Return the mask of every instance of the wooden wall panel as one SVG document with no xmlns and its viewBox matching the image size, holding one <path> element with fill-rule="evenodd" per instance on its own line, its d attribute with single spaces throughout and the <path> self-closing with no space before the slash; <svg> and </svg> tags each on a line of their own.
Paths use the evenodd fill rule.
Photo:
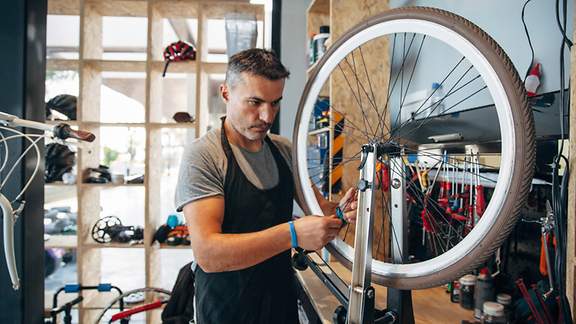
<svg viewBox="0 0 576 324">
<path fill-rule="evenodd" d="M 361 145 L 367 143 L 370 138 L 386 135 L 380 132 L 388 122 L 383 108 L 385 104 L 389 71 L 388 56 L 388 40 L 383 38 L 372 41 L 353 51 L 346 58 L 333 72 L 331 78 L 331 103 L 333 111 L 345 114 L 345 128 L 344 161 L 353 157 L 360 151 Z M 331 8 L 331 36 L 333 44 L 353 26 L 369 17 L 388 9 L 388 1 L 357 0 L 353 1 L 333 0 Z M 379 239 L 375 240 L 373 255 L 379 259 L 383 259 L 388 253 L 389 232 L 388 215 L 384 208 L 387 195 L 377 191 L 375 195 L 375 212 L 374 237 Z M 359 161 L 344 164 L 343 179 L 343 190 L 355 185 L 358 181 L 358 173 L 357 168 Z M 347 234 L 343 234 L 349 244 L 353 244 L 354 236 L 354 229 L 352 225 Z"/>
<path fill-rule="evenodd" d="M 570 172 L 569 180 L 568 205 L 567 241 L 566 288 L 566 293 L 572 309 L 572 317 L 576 318 L 575 306 L 576 300 L 575 288 L 576 262 L 576 176 L 576 172 Z M 571 94 L 571 101 L 569 117 L 570 121 L 569 139 L 576 137 L 576 111 L 575 107 L 576 103 L 576 88 L 572 85 L 576 84 L 576 49 L 573 48 L 571 52 Z M 569 165 L 572 166 L 576 165 L 576 142 L 572 140 L 569 143 Z M 576 11 L 573 16 L 576 23 Z M 575 29 L 572 39 L 576 36 L 576 31 Z"/>
</svg>

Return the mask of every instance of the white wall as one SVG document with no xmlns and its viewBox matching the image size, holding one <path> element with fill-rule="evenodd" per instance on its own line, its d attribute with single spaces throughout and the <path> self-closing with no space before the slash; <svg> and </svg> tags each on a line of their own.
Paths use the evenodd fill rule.
<svg viewBox="0 0 576 324">
<path fill-rule="evenodd" d="M 448 0 L 390 0 L 390 8 L 409 6 L 425 6 L 443 9 L 462 16 L 473 22 L 485 31 L 500 45 L 510 58 L 521 76 L 523 78 L 530 61 L 530 50 L 521 19 L 521 13 L 525 0 L 485 0 L 481 1 L 463 0 L 458 1 Z M 533 0 L 527 6 L 525 12 L 525 20 L 535 52 L 535 61 L 541 63 L 543 68 L 543 76 L 541 82 L 540 92 L 558 91 L 560 87 L 559 51 L 562 37 L 556 22 L 555 9 L 556 1 L 550 0 L 543 1 L 539 0 Z M 571 38 L 573 27 L 573 1 L 568 1 L 567 30 L 567 36 Z M 569 54 L 565 63 L 568 72 L 569 70 Z M 566 76 L 566 82 L 569 80 L 570 72 Z"/>
<path fill-rule="evenodd" d="M 455 1 L 451 0 L 390 0 L 390 8 L 406 6 L 426 6 L 439 8 L 453 12 L 470 20 L 483 29 L 495 39 L 509 56 L 522 78 L 529 64 L 530 54 L 528 44 L 521 21 L 521 11 L 525 0 L 485 0 L 481 2 L 466 0 Z M 291 138 L 295 116 L 302 90 L 305 84 L 307 63 L 306 56 L 306 10 L 311 0 L 283 0 L 282 5 L 281 38 L 281 54 L 282 60 L 290 70 L 292 74 L 286 85 L 283 102 L 280 114 L 280 135 Z M 561 38 L 555 19 L 555 1 L 532 1 L 527 5 L 525 18 L 535 51 L 535 61 L 542 63 L 543 75 L 539 92 L 557 91 L 560 87 L 559 74 L 559 50 Z M 572 35 L 573 25 L 573 1 L 568 1 L 568 36 Z M 430 75 L 434 75 L 435 64 L 429 64 Z M 570 60 L 568 58 L 564 64 L 569 72 Z M 566 72 L 566 85 L 570 74 Z M 422 89 L 428 89 L 428 84 Z M 431 59 L 435 57 L 433 53 Z"/>
<path fill-rule="evenodd" d="M 281 17 L 281 51 L 280 55 L 282 61 L 291 73 L 290 77 L 286 83 L 280 113 L 280 135 L 291 139 L 295 116 L 297 111 L 299 102 L 306 79 L 306 70 L 308 66 L 306 52 L 307 45 L 306 36 L 306 10 L 311 0 L 282 0 Z"/>
</svg>

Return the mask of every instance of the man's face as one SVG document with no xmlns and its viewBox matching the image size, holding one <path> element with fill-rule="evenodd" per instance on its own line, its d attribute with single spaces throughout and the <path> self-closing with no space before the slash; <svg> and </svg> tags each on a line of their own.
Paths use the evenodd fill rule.
<svg viewBox="0 0 576 324">
<path fill-rule="evenodd" d="M 241 74 L 241 80 L 230 87 L 226 84 L 221 85 L 220 89 L 222 97 L 226 105 L 227 115 L 227 120 L 234 129 L 247 140 L 252 141 L 260 140 L 264 139 L 274 120 L 278 112 L 284 86 L 284 79 L 276 80 L 270 80 L 247 72 Z"/>
</svg>

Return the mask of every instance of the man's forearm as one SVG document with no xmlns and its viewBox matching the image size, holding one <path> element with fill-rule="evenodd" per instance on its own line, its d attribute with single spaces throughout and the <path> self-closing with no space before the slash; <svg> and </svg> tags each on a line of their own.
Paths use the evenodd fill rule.
<svg viewBox="0 0 576 324">
<path fill-rule="evenodd" d="M 290 248 L 291 244 L 290 231 L 288 223 L 284 223 L 265 230 L 251 233 L 233 234 L 214 233 L 204 236 L 201 242 L 192 242 L 196 247 L 194 252 L 198 263 L 205 272 L 218 272 L 238 270 L 244 269 L 262 262 Z"/>
</svg>

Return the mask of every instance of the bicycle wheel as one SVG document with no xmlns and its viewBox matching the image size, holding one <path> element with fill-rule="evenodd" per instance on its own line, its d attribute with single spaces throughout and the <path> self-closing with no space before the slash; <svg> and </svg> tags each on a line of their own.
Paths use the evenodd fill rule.
<svg viewBox="0 0 576 324">
<path fill-rule="evenodd" d="M 389 10 L 354 27 L 333 44 L 310 74 L 299 105 L 294 132 L 293 166 L 297 181 L 296 192 L 307 214 L 323 215 L 312 186 L 316 186 L 328 200 L 337 201 L 348 187 L 356 185 L 362 144 L 377 144 L 385 148 L 377 157 L 375 191 L 372 263 L 373 281 L 387 286 L 402 289 L 426 288 L 448 282 L 486 260 L 509 234 L 529 191 L 533 170 L 535 152 L 533 119 L 522 83 L 513 65 L 502 49 L 484 32 L 466 19 L 439 9 L 414 7 Z M 409 224 L 403 237 L 409 247 L 399 261 L 393 261 L 390 250 L 400 243 L 391 223 L 390 181 L 399 174 L 407 184 L 404 196 Z M 350 269 L 354 253 L 354 228 L 349 225 L 326 247 L 338 260 Z M 476 118 L 488 118 L 489 122 L 482 123 Z"/>
</svg>

